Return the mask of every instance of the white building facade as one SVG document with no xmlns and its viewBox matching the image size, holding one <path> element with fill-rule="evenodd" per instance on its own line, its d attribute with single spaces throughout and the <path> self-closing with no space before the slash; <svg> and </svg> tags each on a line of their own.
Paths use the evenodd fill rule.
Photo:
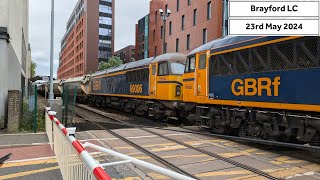
<svg viewBox="0 0 320 180">
<path fill-rule="evenodd" d="M 8 90 L 21 90 L 24 97 L 25 97 L 27 92 L 29 79 L 31 78 L 31 51 L 29 41 L 29 0 L 0 0 L 0 128 L 3 128 L 3 122 L 7 117 L 7 106 Z"/>
</svg>

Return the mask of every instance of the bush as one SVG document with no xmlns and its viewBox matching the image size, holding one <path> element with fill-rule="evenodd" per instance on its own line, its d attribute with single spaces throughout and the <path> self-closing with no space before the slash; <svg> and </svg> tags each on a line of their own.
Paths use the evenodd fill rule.
<svg viewBox="0 0 320 180">
<path fill-rule="evenodd" d="M 21 119 L 19 127 L 20 131 L 34 132 L 33 131 L 34 111 L 29 112 L 29 107 L 27 102 L 23 102 L 22 118 Z M 43 109 L 38 107 L 37 116 L 37 132 L 41 132 L 45 131 L 45 118 L 43 112 L 44 111 Z"/>
</svg>

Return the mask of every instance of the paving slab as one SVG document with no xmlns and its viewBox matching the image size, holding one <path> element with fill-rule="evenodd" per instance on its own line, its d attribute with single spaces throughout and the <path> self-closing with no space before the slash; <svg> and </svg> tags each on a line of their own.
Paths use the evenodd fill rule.
<svg viewBox="0 0 320 180">
<path fill-rule="evenodd" d="M 3 147 L 7 146 L 24 145 L 29 145 L 43 143 L 48 143 L 48 138 L 46 134 L 44 133 L 39 133 L 33 134 L 30 133 L 26 134 L 4 134 L 0 135 L 0 147 L 3 146 Z"/>
</svg>

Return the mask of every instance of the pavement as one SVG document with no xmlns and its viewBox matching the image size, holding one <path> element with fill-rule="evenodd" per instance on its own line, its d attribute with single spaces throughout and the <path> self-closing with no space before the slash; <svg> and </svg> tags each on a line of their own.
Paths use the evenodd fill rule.
<svg viewBox="0 0 320 180">
<path fill-rule="evenodd" d="M 39 133 L 35 134 L 0 134 L 0 158 L 9 153 L 13 153 L 10 159 L 6 161 L 4 165 L 0 167 L 0 179 L 13 179 L 24 180 L 47 179 L 58 180 L 62 179 L 59 167 L 54 153 L 49 145 L 47 135 L 44 133 Z"/>
</svg>

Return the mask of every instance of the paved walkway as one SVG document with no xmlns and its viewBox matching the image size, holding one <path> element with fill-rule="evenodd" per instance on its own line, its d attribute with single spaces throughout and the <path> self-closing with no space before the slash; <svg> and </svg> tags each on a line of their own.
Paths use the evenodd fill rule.
<svg viewBox="0 0 320 180">
<path fill-rule="evenodd" d="M 0 179 L 28 179 L 32 180 L 37 179 L 62 179 L 59 167 L 54 153 L 49 145 L 47 135 L 44 133 L 40 133 L 36 134 L 0 134 L 0 157 L 12 152 L 11 158 L 0 168 Z"/>
</svg>

